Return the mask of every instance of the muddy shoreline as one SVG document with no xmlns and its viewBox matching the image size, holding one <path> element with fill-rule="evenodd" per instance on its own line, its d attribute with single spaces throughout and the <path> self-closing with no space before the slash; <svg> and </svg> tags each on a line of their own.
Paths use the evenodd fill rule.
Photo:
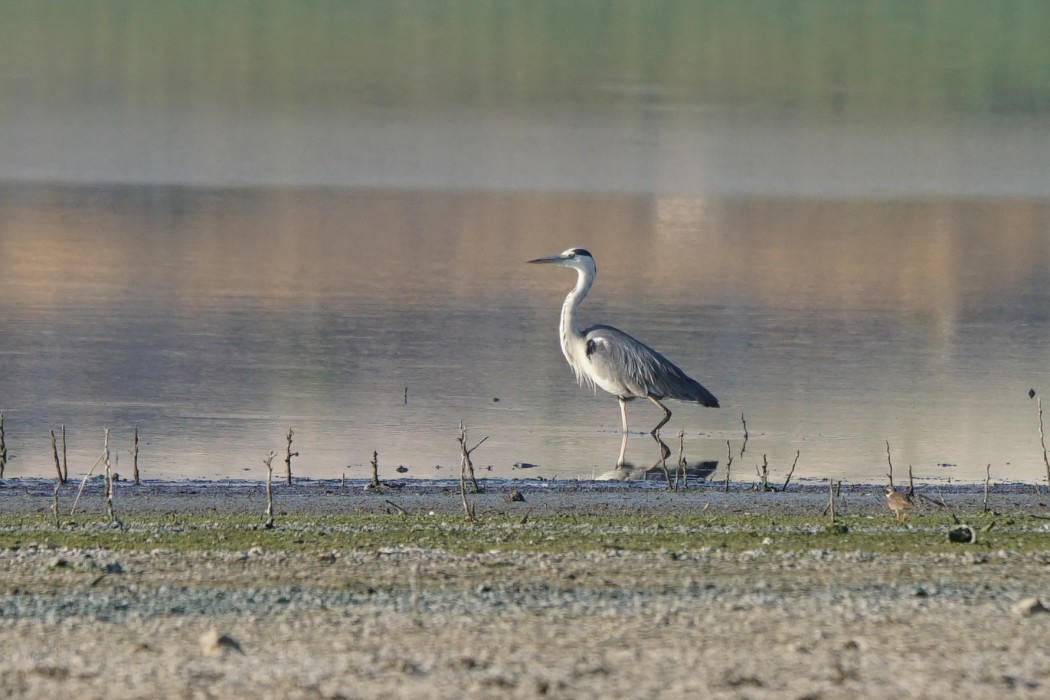
<svg viewBox="0 0 1050 700">
<path fill-rule="evenodd" d="M 993 525 L 978 545 L 939 545 L 950 516 L 939 506 L 925 506 L 903 525 L 886 508 L 880 485 L 843 486 L 835 508 L 852 532 L 838 541 L 825 536 L 827 487 L 803 484 L 778 494 L 691 484 L 690 491 L 671 493 L 657 485 L 512 481 L 484 483 L 485 493 L 474 495 L 479 524 L 466 524 L 458 482 L 398 482 L 375 494 L 361 482 L 305 482 L 276 486 L 277 526 L 261 529 L 266 490 L 256 482 L 148 482 L 136 487 L 118 482 L 114 505 L 126 528 L 107 523 L 99 483 L 88 483 L 75 517 L 51 524 L 52 481 L 9 480 L 0 485 L 0 570 L 1 695 L 21 698 L 270 697 L 276 698 L 461 697 L 749 697 L 1043 697 L 1050 689 L 1050 652 L 1045 643 L 1050 616 L 1022 603 L 1034 597 L 1050 604 L 1050 530 L 1044 529 L 1047 497 L 1027 485 L 996 485 L 984 514 L 982 486 L 920 486 L 917 491 L 942 500 L 960 518 Z M 470 551 L 419 543 L 436 530 L 452 538 L 500 534 L 499 544 Z M 867 535 L 905 543 L 901 552 L 867 547 Z M 377 545 L 362 537 L 386 528 L 393 539 Z M 78 484 L 60 490 L 60 504 L 70 506 Z M 708 535 L 711 522 L 730 540 L 726 547 Z M 62 538 L 76 535 L 88 544 L 67 547 Z M 506 501 L 511 491 L 519 491 L 525 501 Z"/>
<path fill-rule="evenodd" d="M 762 492 L 751 482 L 733 482 L 726 493 L 722 482 L 689 482 L 687 488 L 671 492 L 662 481 L 611 482 L 528 479 L 481 479 L 482 494 L 467 494 L 479 513 L 520 511 L 529 508 L 547 512 L 680 514 L 694 512 L 762 512 L 802 514 L 821 513 L 830 501 L 827 484 L 792 483 L 786 491 Z M 384 487 L 377 491 L 370 489 L 368 480 L 296 480 L 291 486 L 274 481 L 275 505 L 284 513 L 322 514 L 386 512 L 395 504 L 409 512 L 462 513 L 459 480 L 400 479 L 383 481 Z M 240 514 L 262 513 L 266 506 L 265 482 L 244 480 L 156 481 L 147 480 L 136 486 L 124 480 L 115 483 L 115 507 L 130 514 L 197 513 Z M 54 487 L 54 479 L 28 478 L 0 481 L 0 513 L 50 513 Z M 1013 512 L 1042 512 L 1050 508 L 1050 496 L 1044 488 L 1021 482 L 991 485 L 987 499 L 990 508 Z M 962 512 L 983 507 L 984 485 L 977 484 L 918 483 L 916 489 L 930 510 L 936 510 L 935 500 Z M 882 484 L 841 484 L 835 503 L 837 512 L 874 515 L 887 513 Z M 105 512 L 102 478 L 94 477 L 86 485 L 76 510 L 85 514 Z M 59 489 L 61 504 L 71 505 L 81 482 L 72 480 Z M 507 501 L 510 492 L 519 492 L 525 501 Z"/>
</svg>

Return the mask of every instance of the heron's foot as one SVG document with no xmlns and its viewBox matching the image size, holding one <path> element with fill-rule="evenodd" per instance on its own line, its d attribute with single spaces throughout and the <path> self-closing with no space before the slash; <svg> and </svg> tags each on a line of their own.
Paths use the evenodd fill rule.
<svg viewBox="0 0 1050 700">
<path fill-rule="evenodd" d="M 668 445 L 660 438 L 658 433 L 653 433 L 652 436 L 654 440 L 658 443 L 660 450 L 660 454 L 659 461 L 665 460 L 671 456 L 671 451 Z"/>
</svg>

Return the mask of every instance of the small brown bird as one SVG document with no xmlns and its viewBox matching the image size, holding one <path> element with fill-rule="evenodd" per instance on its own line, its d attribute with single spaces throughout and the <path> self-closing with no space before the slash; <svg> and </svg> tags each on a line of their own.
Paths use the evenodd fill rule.
<svg viewBox="0 0 1050 700">
<path fill-rule="evenodd" d="M 904 521 L 907 517 L 906 511 L 913 508 L 913 499 L 910 494 L 899 492 L 892 485 L 888 485 L 885 489 L 888 505 L 889 508 L 894 511 L 895 516 L 898 521 Z"/>
</svg>

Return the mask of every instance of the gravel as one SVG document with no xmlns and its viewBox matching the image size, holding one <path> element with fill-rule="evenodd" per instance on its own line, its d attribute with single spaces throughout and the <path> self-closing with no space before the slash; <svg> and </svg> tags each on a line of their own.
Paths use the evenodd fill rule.
<svg viewBox="0 0 1050 700">
<path fill-rule="evenodd" d="M 21 698 L 270 697 L 274 698 L 689 697 L 735 698 L 942 697 L 1046 697 L 1050 692 L 1050 648 L 1045 644 L 1050 616 L 1039 611 L 1050 598 L 1050 540 L 1046 552 L 968 551 L 922 555 L 822 550 L 778 551 L 775 532 L 757 549 L 736 553 L 708 547 L 690 551 L 636 552 L 616 550 L 553 554 L 516 551 L 459 554 L 410 546 L 304 554 L 253 546 L 240 551 L 117 551 L 55 547 L 46 542 L 0 551 L 0 650 L 0 696 Z M 591 512 L 611 507 L 648 513 L 671 509 L 770 509 L 770 494 L 695 492 L 675 496 L 645 488 L 554 488 L 515 483 L 528 502 L 508 504 L 494 487 L 484 508 L 526 507 Z M 238 512 L 254 485 L 157 484 L 134 495 L 120 491 L 125 514 L 208 509 Z M 324 492 L 330 485 L 310 484 L 280 495 L 287 510 L 381 509 L 382 498 Z M 0 489 L 0 513 L 47 513 L 49 485 Z M 402 508 L 455 510 L 457 502 L 441 486 L 409 485 L 395 496 Z M 822 502 L 815 488 L 789 503 L 774 501 L 776 508 L 814 509 Z M 893 518 L 876 499 L 857 491 L 852 506 Z M 1032 498 L 1030 489 L 996 493 L 998 508 Z M 980 493 L 963 489 L 949 497 L 980 500 Z"/>
</svg>

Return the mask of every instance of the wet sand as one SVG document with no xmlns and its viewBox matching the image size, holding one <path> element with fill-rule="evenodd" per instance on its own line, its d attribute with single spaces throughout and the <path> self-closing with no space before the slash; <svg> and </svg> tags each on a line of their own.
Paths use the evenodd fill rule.
<svg viewBox="0 0 1050 700">
<path fill-rule="evenodd" d="M 982 488 L 921 486 L 920 492 L 944 501 L 960 519 L 995 523 L 975 544 L 897 551 L 850 546 L 799 547 L 789 543 L 799 529 L 825 527 L 826 487 L 800 486 L 780 494 L 702 486 L 674 494 L 650 483 L 487 482 L 486 493 L 472 497 L 480 523 L 466 526 L 458 483 L 407 481 L 372 494 L 361 483 L 311 482 L 276 487 L 277 527 L 250 531 L 250 546 L 224 544 L 231 531 L 215 528 L 213 544 L 178 549 L 150 545 L 148 528 L 196 528 L 263 513 L 265 488 L 252 482 L 118 483 L 115 502 L 127 542 L 105 548 L 65 546 L 50 524 L 51 482 L 21 479 L 0 485 L 3 585 L 0 603 L 1 693 L 7 697 L 534 697 L 989 697 L 1044 697 L 1050 686 L 1050 652 L 1044 644 L 1050 615 L 1016 605 L 1033 596 L 1050 603 L 1050 536 L 1046 493 L 1021 485 L 994 488 L 984 516 Z M 357 513 L 359 530 L 403 519 L 431 530 L 514 528 L 531 534 L 531 544 L 465 552 L 407 541 L 380 546 L 345 546 L 331 518 Z M 906 525 L 895 522 L 877 485 L 843 487 L 835 509 L 853 530 L 910 540 L 942 538 L 948 512 L 927 503 Z M 97 482 L 92 482 L 74 519 L 63 518 L 63 532 L 80 528 L 112 543 Z M 656 538 L 684 526 L 696 527 L 696 543 L 652 548 L 616 545 L 613 530 Z M 559 547 L 561 524 L 579 518 L 598 533 L 570 552 Z M 753 528 L 754 546 L 717 546 L 706 530 Z M 1019 533 L 1048 544 L 1011 549 L 1000 545 Z M 213 629 L 235 641 L 226 645 L 201 637 Z M 76 484 L 61 491 L 61 504 L 71 504 Z M 509 491 L 520 491 L 525 501 L 506 501 Z"/>
</svg>

